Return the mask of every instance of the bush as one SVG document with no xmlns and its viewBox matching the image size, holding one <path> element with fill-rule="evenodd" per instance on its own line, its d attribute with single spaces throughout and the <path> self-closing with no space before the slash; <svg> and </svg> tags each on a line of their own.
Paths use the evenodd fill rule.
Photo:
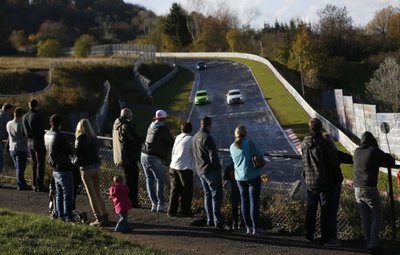
<svg viewBox="0 0 400 255">
<path fill-rule="evenodd" d="M 62 46 L 57 40 L 51 39 L 47 39 L 46 41 L 39 46 L 37 54 L 40 57 L 57 57 L 61 56 L 62 52 Z"/>
<path fill-rule="evenodd" d="M 91 47 L 94 43 L 95 39 L 93 36 L 85 34 L 85 35 L 80 36 L 75 42 L 73 50 L 75 56 L 78 57 L 85 57 L 89 56 L 91 51 Z"/>
<path fill-rule="evenodd" d="M 273 227 L 277 228 L 281 231 L 285 231 L 289 233 L 302 234 L 304 227 L 306 207 L 306 202 L 299 198 L 288 198 L 287 195 L 277 194 L 272 194 L 272 196 L 264 196 L 263 201 L 264 206 L 261 206 L 260 216 L 263 216 L 271 220 L 266 220 L 266 222 L 270 221 Z"/>
</svg>

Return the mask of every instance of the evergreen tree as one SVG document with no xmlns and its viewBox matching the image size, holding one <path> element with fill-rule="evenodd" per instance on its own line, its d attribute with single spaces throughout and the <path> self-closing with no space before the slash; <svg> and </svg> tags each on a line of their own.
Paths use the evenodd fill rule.
<svg viewBox="0 0 400 255">
<path fill-rule="evenodd" d="M 182 50 L 191 43 L 191 36 L 189 31 L 187 27 L 187 17 L 184 9 L 178 3 L 173 3 L 171 9 L 170 7 L 170 12 L 167 16 L 164 23 L 164 32 L 177 50 Z"/>
</svg>

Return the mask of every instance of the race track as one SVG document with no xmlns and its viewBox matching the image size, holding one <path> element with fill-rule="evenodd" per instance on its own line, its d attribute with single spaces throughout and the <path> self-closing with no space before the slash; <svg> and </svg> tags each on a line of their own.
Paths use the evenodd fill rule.
<svg viewBox="0 0 400 255">
<path fill-rule="evenodd" d="M 245 125 L 248 131 L 248 137 L 262 146 L 266 152 L 271 153 L 296 154 L 294 147 L 289 141 L 287 137 L 276 120 L 263 95 L 251 71 L 247 66 L 231 61 L 224 60 L 206 59 L 207 69 L 200 71 L 196 71 L 195 64 L 200 59 L 177 59 L 175 63 L 190 69 L 196 74 L 196 78 L 192 93 L 190 100 L 194 101 L 193 97 L 196 91 L 200 89 L 205 89 L 208 91 L 211 103 L 204 105 L 193 105 L 189 117 L 194 127 L 194 134 L 199 129 L 200 119 L 206 115 L 212 118 L 212 128 L 211 133 L 219 149 L 228 149 L 234 138 L 234 129 L 239 124 Z M 263 171 L 267 173 L 271 182 L 277 182 L 292 183 L 301 179 L 302 164 L 300 160 L 296 159 L 274 158 L 267 157 L 267 166 Z M 240 89 L 246 103 L 238 105 L 228 105 L 226 102 L 226 94 L 231 89 Z M 225 167 L 229 159 L 229 152 L 220 152 L 220 157 Z"/>
</svg>

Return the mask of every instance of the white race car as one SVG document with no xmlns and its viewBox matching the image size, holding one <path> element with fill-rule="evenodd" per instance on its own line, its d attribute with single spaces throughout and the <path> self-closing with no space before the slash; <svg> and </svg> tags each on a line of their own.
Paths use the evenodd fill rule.
<svg viewBox="0 0 400 255">
<path fill-rule="evenodd" d="M 244 100 L 241 93 L 239 89 L 232 89 L 234 90 L 229 90 L 229 91 L 226 96 L 227 104 L 243 104 L 244 102 Z"/>
</svg>

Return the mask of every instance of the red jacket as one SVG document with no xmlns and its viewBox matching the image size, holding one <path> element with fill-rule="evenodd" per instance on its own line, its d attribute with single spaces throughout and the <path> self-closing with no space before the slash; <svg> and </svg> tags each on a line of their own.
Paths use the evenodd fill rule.
<svg viewBox="0 0 400 255">
<path fill-rule="evenodd" d="M 133 207 L 130 200 L 128 196 L 129 192 L 129 188 L 126 185 L 122 184 L 113 184 L 109 189 L 110 196 L 112 200 L 116 213 L 118 214 L 126 212 Z"/>
</svg>

